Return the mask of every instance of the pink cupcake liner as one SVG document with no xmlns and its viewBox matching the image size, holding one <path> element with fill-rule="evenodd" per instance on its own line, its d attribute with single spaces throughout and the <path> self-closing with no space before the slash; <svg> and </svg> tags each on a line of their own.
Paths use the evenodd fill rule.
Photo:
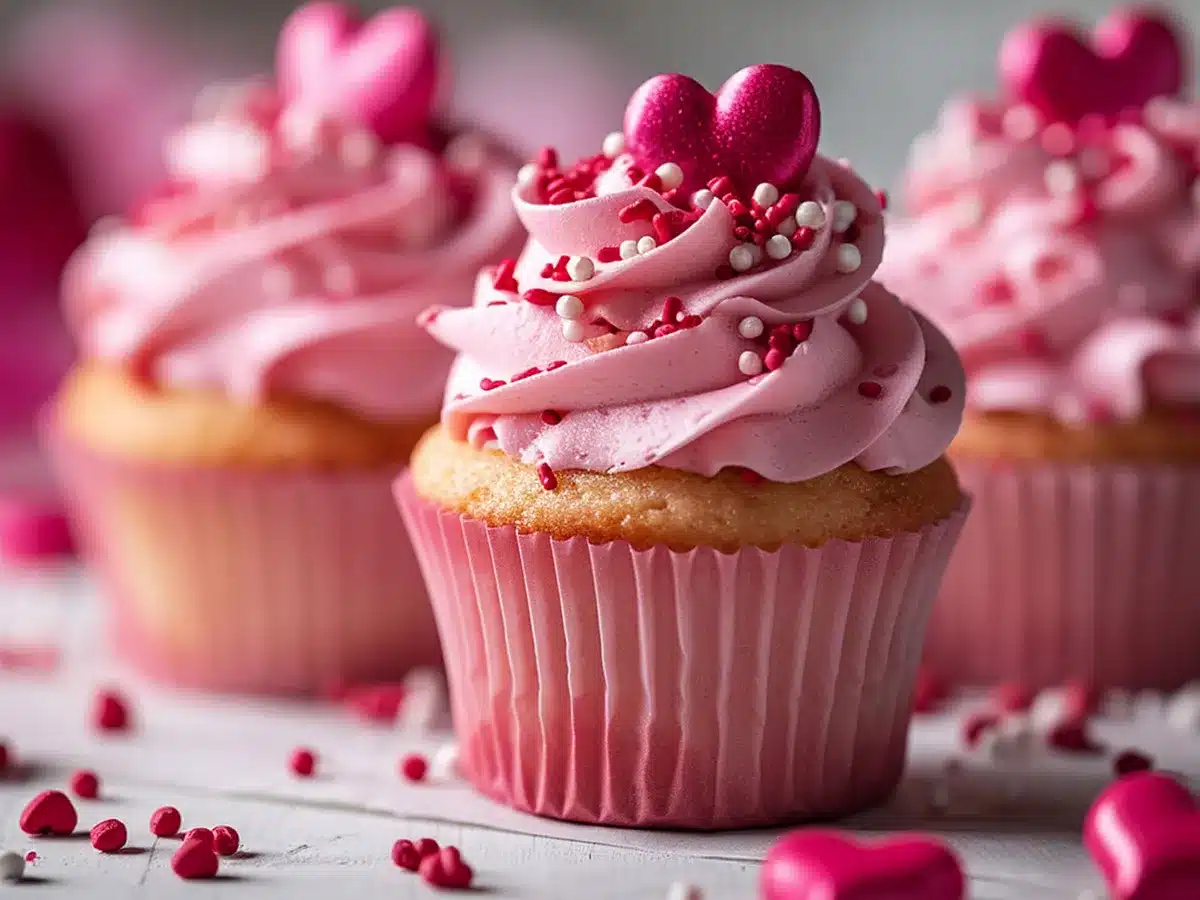
<svg viewBox="0 0 1200 900">
<path fill-rule="evenodd" d="M 925 658 L 937 675 L 956 684 L 989 684 L 1017 680 L 1039 688 L 1081 677 L 1098 685 L 1172 690 L 1200 676 L 1200 468 L 1094 466 L 1050 464 L 1003 466 L 986 462 L 960 461 L 955 463 L 964 489 L 974 496 L 974 511 L 951 562 L 932 619 Z"/>
<path fill-rule="evenodd" d="M 101 578 L 119 653 L 151 677 L 183 686 L 230 692 L 305 694 L 329 691 L 346 685 L 395 681 L 412 667 L 440 664 L 440 648 L 420 573 L 389 489 L 399 469 L 360 472 L 262 471 L 116 461 L 51 434 L 51 443 L 85 553 Z"/>
<path fill-rule="evenodd" d="M 752 548 L 728 555 L 705 547 L 681 554 L 660 546 L 639 551 L 624 541 L 599 544 L 493 527 L 446 511 L 418 497 L 407 474 L 396 484 L 396 494 L 425 576 L 445 649 L 461 770 L 480 792 L 524 812 L 596 824 L 712 829 L 757 826 L 846 814 L 880 803 L 894 790 L 903 768 L 914 683 L 929 610 L 966 509 L 917 533 L 856 543 L 833 541 L 816 550 L 792 545 L 772 553 Z"/>
</svg>

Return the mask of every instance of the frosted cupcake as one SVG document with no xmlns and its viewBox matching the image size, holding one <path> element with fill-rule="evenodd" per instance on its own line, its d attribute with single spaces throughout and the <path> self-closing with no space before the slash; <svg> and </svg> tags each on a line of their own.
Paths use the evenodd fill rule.
<svg viewBox="0 0 1200 900">
<path fill-rule="evenodd" d="M 967 416 L 950 453 L 976 507 L 944 584 L 931 629 L 928 659 L 941 677 L 966 684 L 1018 679 L 1039 686 L 1078 677 L 1108 686 L 1172 688 L 1200 676 L 1198 583 L 1200 579 L 1200 417 L 1200 323 L 1197 290 L 1200 273 L 1200 105 L 1180 99 L 1184 53 L 1169 23 L 1134 12 L 1118 12 L 1101 24 L 1089 43 L 1063 25 L 1034 22 L 1009 34 L 1001 51 L 1002 97 L 957 99 L 946 108 L 937 127 L 915 145 L 905 188 L 910 221 L 891 227 L 882 281 L 930 315 L 949 335 L 963 357 L 968 379 Z"/>
<path fill-rule="evenodd" d="M 870 280 L 884 247 L 880 200 L 849 167 L 816 155 L 820 111 L 811 85 L 801 73 L 779 66 L 755 66 L 735 74 L 714 97 L 684 75 L 663 75 L 642 85 L 629 104 L 624 131 L 605 139 L 603 152 L 568 166 L 547 148 L 521 172 L 513 203 L 532 236 L 518 264 L 484 271 L 471 309 L 434 308 L 424 318 L 431 334 L 459 351 L 440 425 L 422 440 L 396 492 L 431 592 L 446 655 L 462 770 L 479 790 L 522 811 L 591 823 L 708 829 L 758 825 L 848 813 L 885 799 L 901 775 L 913 686 L 927 613 L 964 513 L 964 499 L 942 454 L 960 423 L 963 383 L 957 355 L 937 331 Z"/>
<path fill-rule="evenodd" d="M 165 147 L 171 183 L 122 222 L 96 234 L 74 260 L 65 281 L 65 307 L 83 354 L 52 408 L 51 431 L 91 557 L 103 575 L 122 652 L 152 674 L 183 684 L 230 690 L 312 692 L 334 684 L 387 680 L 440 658 L 435 629 L 389 488 L 421 433 L 435 420 L 451 355 L 420 331 L 414 318 L 428 303 L 468 303 L 477 268 L 512 251 L 524 235 L 508 201 L 516 167 L 482 135 L 439 122 L 431 113 L 438 61 L 434 36 L 419 13 L 395 8 L 363 24 L 345 7 L 322 3 L 302 8 L 287 22 L 280 40 L 278 82 L 223 89 Z"/>
</svg>

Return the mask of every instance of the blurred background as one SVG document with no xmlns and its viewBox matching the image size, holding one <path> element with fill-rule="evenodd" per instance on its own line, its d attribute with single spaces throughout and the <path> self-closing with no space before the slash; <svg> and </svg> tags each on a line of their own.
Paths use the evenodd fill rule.
<svg viewBox="0 0 1200 900">
<path fill-rule="evenodd" d="M 913 136 L 932 122 L 943 99 L 957 90 L 993 88 L 995 51 L 1004 32 L 1019 20 L 1046 10 L 1092 22 L 1113 7 L 1105 0 L 900 0 L 415 0 L 442 25 L 454 75 L 446 101 L 455 112 L 481 121 L 526 151 L 552 140 L 567 156 L 593 151 L 604 134 L 618 127 L 629 90 L 656 71 L 684 71 L 715 87 L 732 71 L 757 61 L 781 62 L 805 69 L 822 96 L 824 153 L 849 157 L 869 180 L 893 187 Z M 289 0 L 0 0 L 0 355 L 0 486 L 36 483 L 28 467 L 31 422 L 69 360 L 70 346 L 56 314 L 56 284 L 63 262 L 96 218 L 125 209 L 160 178 L 158 152 L 163 135 L 187 116 L 198 89 L 210 81 L 269 70 L 278 26 L 296 4 Z M 1174 10 L 1194 34 L 1200 27 L 1200 0 L 1175 3 Z M 363 0 L 364 10 L 389 5 L 378 0 Z"/>
</svg>

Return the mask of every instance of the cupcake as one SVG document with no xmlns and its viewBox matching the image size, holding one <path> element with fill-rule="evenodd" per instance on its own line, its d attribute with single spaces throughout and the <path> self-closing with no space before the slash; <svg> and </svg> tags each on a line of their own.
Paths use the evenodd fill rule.
<svg viewBox="0 0 1200 900">
<path fill-rule="evenodd" d="M 418 328 L 415 316 L 430 303 L 468 303 L 478 267 L 518 250 L 523 233 L 509 201 L 517 166 L 482 134 L 438 120 L 431 111 L 439 59 L 430 26 L 413 10 L 394 8 L 363 24 L 340 4 L 318 3 L 298 10 L 283 28 L 276 82 L 226 87 L 206 98 L 196 119 L 167 140 L 165 158 L 171 181 L 124 220 L 97 231 L 72 262 L 64 282 L 64 303 L 82 355 L 49 411 L 49 432 L 90 557 L 103 577 L 121 653 L 154 676 L 185 685 L 233 691 L 308 693 L 339 685 L 387 680 L 440 659 L 435 627 L 390 489 L 420 435 L 435 421 L 452 355 Z"/>
<path fill-rule="evenodd" d="M 943 452 L 959 425 L 964 390 L 958 357 L 941 334 L 871 280 L 884 249 L 881 199 L 846 165 L 816 155 L 820 108 L 808 78 L 783 66 L 759 65 L 736 73 L 715 96 L 682 74 L 655 77 L 634 93 L 622 132 L 604 139 L 603 152 L 569 165 L 548 148 L 520 171 L 512 202 L 531 236 L 517 264 L 483 271 L 471 309 L 432 308 L 423 319 L 430 333 L 458 352 L 439 426 L 424 437 L 395 490 L 434 603 L 447 664 L 462 772 L 481 792 L 520 810 L 550 817 L 610 825 L 711 829 L 754 826 L 850 813 L 887 798 L 901 775 L 914 682 L 929 608 L 964 515 L 965 501 Z"/>
<path fill-rule="evenodd" d="M 1185 53 L 1169 21 L 1124 10 L 1109 17 L 1089 39 L 1056 22 L 1030 22 L 1007 36 L 1000 54 L 1001 96 L 954 100 L 913 150 L 905 191 L 910 219 L 891 225 L 881 281 L 929 315 L 956 344 L 968 373 L 967 413 L 950 455 L 976 505 L 935 607 L 927 652 L 930 665 L 943 679 L 964 685 L 1018 680 L 1037 687 L 1080 678 L 1102 686 L 1171 689 L 1200 676 L 1200 528 L 1200 182 L 1200 105 L 1179 98 Z"/>
</svg>

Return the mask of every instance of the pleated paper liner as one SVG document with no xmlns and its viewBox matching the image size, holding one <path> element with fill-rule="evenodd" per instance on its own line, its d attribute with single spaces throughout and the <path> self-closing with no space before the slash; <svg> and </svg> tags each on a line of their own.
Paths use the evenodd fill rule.
<svg viewBox="0 0 1200 900">
<path fill-rule="evenodd" d="M 440 663 L 440 648 L 420 573 L 389 489 L 399 471 L 264 471 L 131 462 L 109 459 L 50 431 L 48 436 L 86 554 L 101 578 L 120 655 L 154 678 L 179 685 L 226 692 L 315 694 L 346 685 L 396 680 L 413 667 Z"/>
<path fill-rule="evenodd" d="M 859 543 L 834 541 L 818 549 L 672 552 L 664 547 L 639 550 L 624 542 L 593 544 L 582 538 L 560 541 L 451 514 L 419 498 L 406 475 L 397 482 L 396 493 L 428 584 L 444 645 L 462 770 L 480 791 L 517 809 L 549 817 L 610 825 L 714 829 L 768 825 L 848 814 L 881 802 L 894 790 L 903 768 L 914 681 L 929 610 L 966 509 L 917 533 Z"/>
<path fill-rule="evenodd" d="M 1054 464 L 1003 465 L 982 461 L 955 461 L 964 489 L 974 496 L 974 510 L 953 557 L 932 620 L 926 658 L 937 675 L 956 684 L 990 685 L 1017 680 L 1039 688 L 1081 678 L 1102 686 L 1171 690 L 1200 677 L 1200 468 L 1097 466 Z"/>
</svg>

